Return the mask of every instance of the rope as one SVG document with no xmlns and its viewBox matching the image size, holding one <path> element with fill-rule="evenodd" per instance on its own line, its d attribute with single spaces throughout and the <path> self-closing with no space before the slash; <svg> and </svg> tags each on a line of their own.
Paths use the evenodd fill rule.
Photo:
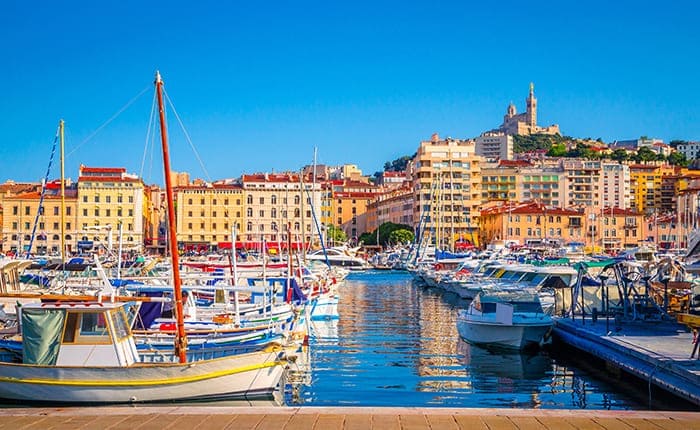
<svg viewBox="0 0 700 430">
<path fill-rule="evenodd" d="M 57 143 L 59 138 L 60 125 L 56 132 L 49 161 L 47 168 L 46 174 L 42 184 L 42 189 L 40 197 L 39 205 L 36 214 L 31 236 L 26 255 L 26 258 L 29 258 L 31 251 L 36 232 L 37 227 L 39 220 L 43 207 L 43 202 L 46 191 L 46 184 L 48 180 L 56 150 Z"/>
<path fill-rule="evenodd" d="M 186 138 L 186 139 L 194 153 L 208 181 L 211 183 L 212 181 L 193 143 L 190 138 L 190 137 L 185 128 L 183 123 L 176 110 L 173 103 L 165 90 L 163 90 L 164 96 L 165 94 L 166 99 L 171 107 L 176 118 Z"/>
<path fill-rule="evenodd" d="M 101 125 L 86 138 L 78 145 L 66 155 L 66 157 L 70 156 L 82 146 L 88 142 L 123 112 L 147 91 L 152 87 L 149 85 L 140 92 L 133 98 L 130 100 L 121 108 L 106 121 Z"/>
<path fill-rule="evenodd" d="M 143 175 L 146 157 L 149 145 L 151 142 L 152 136 L 152 132 L 154 128 L 154 120 L 156 108 L 156 93 L 154 90 L 151 109 L 148 123 L 147 128 L 146 138 L 142 160 L 141 167 L 139 175 L 142 179 L 144 177 Z"/>
</svg>

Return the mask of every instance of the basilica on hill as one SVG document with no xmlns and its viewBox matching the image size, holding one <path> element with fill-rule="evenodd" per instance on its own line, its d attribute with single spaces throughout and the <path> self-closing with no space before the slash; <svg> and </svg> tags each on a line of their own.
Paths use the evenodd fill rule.
<svg viewBox="0 0 700 430">
<path fill-rule="evenodd" d="M 544 127 L 537 126 L 537 100 L 534 95 L 534 84 L 530 83 L 529 95 L 526 99 L 526 113 L 517 114 L 515 105 L 511 102 L 507 109 L 502 125 L 497 129 L 491 132 L 502 133 L 508 135 L 554 134 L 560 134 L 559 126 L 555 124 Z"/>
</svg>

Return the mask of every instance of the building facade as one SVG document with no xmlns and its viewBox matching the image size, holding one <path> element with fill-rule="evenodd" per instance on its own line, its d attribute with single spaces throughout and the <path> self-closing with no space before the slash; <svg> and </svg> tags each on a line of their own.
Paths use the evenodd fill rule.
<svg viewBox="0 0 700 430">
<path fill-rule="evenodd" d="M 431 242 L 442 248 L 453 248 L 456 241 L 474 241 L 478 236 L 481 196 L 481 168 L 484 158 L 476 155 L 473 141 L 448 138 L 442 139 L 435 133 L 430 140 L 421 142 L 415 157 L 411 163 L 414 200 L 413 221 L 421 227 L 419 233 L 424 238 L 429 237 Z"/>
<path fill-rule="evenodd" d="M 79 222 L 77 247 L 87 249 L 109 240 L 110 235 L 118 232 L 121 225 L 123 248 L 137 250 L 143 248 L 144 238 L 144 222 L 147 211 L 143 182 L 136 175 L 128 174 L 124 168 L 89 167 L 81 165 L 79 169 L 79 174 L 77 188 L 78 192 L 77 213 Z"/>
<path fill-rule="evenodd" d="M 228 243 L 229 247 L 232 240 L 234 225 L 239 236 L 246 221 L 244 207 L 243 190 L 240 185 L 221 183 L 216 183 L 202 186 L 194 185 L 176 187 L 174 193 L 177 204 L 176 213 L 176 230 L 178 245 L 183 251 L 207 251 L 218 248 L 220 243 Z"/>
<path fill-rule="evenodd" d="M 15 195 L 6 196 L 3 205 L 4 212 L 2 228 L 3 234 L 3 244 L 2 251 L 15 254 L 28 252 L 38 255 L 60 255 L 61 245 L 61 234 L 65 235 L 63 243 L 66 248 L 65 256 L 76 251 L 77 224 L 77 190 L 75 186 L 68 185 L 65 189 L 65 198 L 61 199 L 60 180 L 47 184 L 41 210 L 40 211 L 41 190 L 27 192 Z M 62 229 L 61 208 L 65 208 L 63 219 L 64 224 Z"/>
</svg>

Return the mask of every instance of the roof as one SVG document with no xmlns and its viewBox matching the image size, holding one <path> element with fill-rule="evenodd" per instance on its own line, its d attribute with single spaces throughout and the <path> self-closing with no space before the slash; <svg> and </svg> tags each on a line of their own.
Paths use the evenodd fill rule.
<svg viewBox="0 0 700 430">
<path fill-rule="evenodd" d="M 515 214 L 537 214 L 573 216 L 580 216 L 584 215 L 583 211 L 556 207 L 549 207 L 541 203 L 533 201 L 521 203 L 508 203 L 483 209 L 481 211 L 481 216 L 490 215 L 494 215 L 506 213 Z"/>
<path fill-rule="evenodd" d="M 499 160 L 498 165 L 500 167 L 528 167 L 532 166 L 532 162 L 531 164 L 528 160 L 507 160 L 503 159 L 505 160 Z"/>
<path fill-rule="evenodd" d="M 126 173 L 126 168 L 101 167 L 89 167 L 81 165 L 79 169 L 81 177 L 85 173 L 113 173 L 117 174 Z"/>
</svg>

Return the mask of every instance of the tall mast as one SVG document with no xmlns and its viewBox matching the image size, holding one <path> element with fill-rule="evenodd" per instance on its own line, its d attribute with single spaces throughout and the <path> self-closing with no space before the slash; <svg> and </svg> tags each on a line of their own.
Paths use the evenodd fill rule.
<svg viewBox="0 0 700 430">
<path fill-rule="evenodd" d="M 179 269 L 179 259 L 177 247 L 175 217 L 172 186 L 170 174 L 171 171 L 167 138 L 167 129 L 165 119 L 165 115 L 162 92 L 163 82 L 159 73 L 160 72 L 156 72 L 155 83 L 158 102 L 163 159 L 165 178 L 166 193 L 168 220 L 168 234 L 170 251 L 171 255 L 175 306 L 177 325 L 177 335 L 175 341 L 175 352 L 179 357 L 180 363 L 186 363 L 186 353 L 187 343 L 184 326 L 181 281 Z"/>
<path fill-rule="evenodd" d="M 60 165 L 61 187 L 61 225 L 60 232 L 61 236 L 60 241 L 61 247 L 61 251 L 60 251 L 62 266 L 65 262 L 65 200 L 64 159 L 64 120 L 61 119 L 59 123 L 60 143 Z"/>
</svg>

